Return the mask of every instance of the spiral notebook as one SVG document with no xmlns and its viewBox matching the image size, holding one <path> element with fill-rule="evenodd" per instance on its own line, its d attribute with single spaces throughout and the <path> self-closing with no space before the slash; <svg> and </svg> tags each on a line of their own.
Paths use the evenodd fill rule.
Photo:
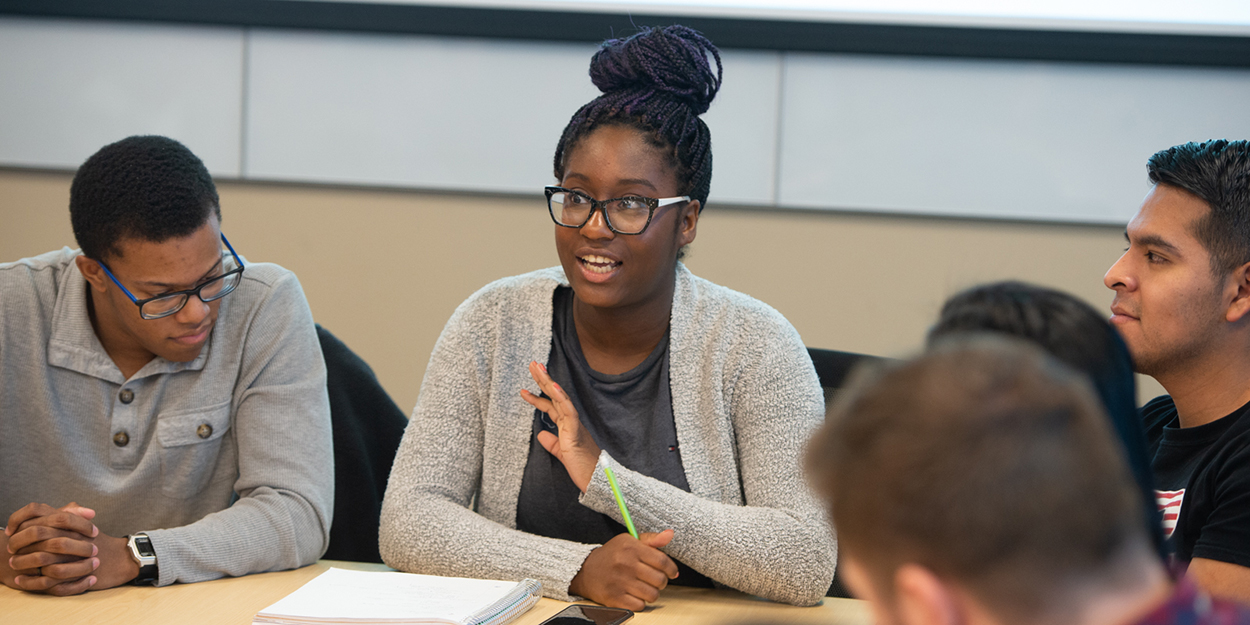
<svg viewBox="0 0 1250 625">
<path fill-rule="evenodd" d="M 444 577 L 394 572 L 361 571 L 331 568 L 286 597 L 257 613 L 253 620 L 254 624 L 286 625 L 389 624 L 503 625 L 531 608 L 541 596 L 541 583 L 531 579 L 513 582 Z"/>
</svg>

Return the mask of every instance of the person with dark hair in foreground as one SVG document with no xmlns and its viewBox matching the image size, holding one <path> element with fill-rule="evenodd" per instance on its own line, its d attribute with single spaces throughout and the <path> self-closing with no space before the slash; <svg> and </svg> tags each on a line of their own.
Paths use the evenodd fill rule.
<svg viewBox="0 0 1250 625">
<path fill-rule="evenodd" d="M 841 574 L 856 595 L 869 601 L 880 625 L 1226 625 L 1250 623 L 1250 611 L 1210 597 L 1185 580 L 1174 588 L 1145 527 L 1140 497 L 1101 405 L 1086 378 L 1027 342 L 981 334 L 947 339 L 913 361 L 858 372 L 830 409 L 825 426 L 814 436 L 807 453 L 809 477 L 828 501 L 842 553 Z"/>
<path fill-rule="evenodd" d="M 545 189 L 561 266 L 497 281 L 470 297 L 454 314 L 435 347 L 412 419 L 396 457 L 382 510 L 380 545 L 385 562 L 405 571 L 502 579 L 529 577 L 542 581 L 546 595 L 567 600 L 576 596 L 637 611 L 669 584 L 723 585 L 771 599 L 805 605 L 817 604 L 830 586 L 836 560 L 835 543 L 818 504 L 803 482 L 798 460 L 802 445 L 821 420 L 824 395 L 798 332 L 777 312 L 754 299 L 693 276 L 679 260 L 684 246 L 694 241 L 700 212 L 707 202 L 712 170 L 710 134 L 701 118 L 720 87 L 720 55 L 708 40 L 691 29 L 671 25 L 605 43 L 591 61 L 591 78 L 603 94 L 577 111 L 558 142 L 554 165 L 557 185 Z M 611 465 L 640 537 L 628 535 L 604 470 Z"/>
<path fill-rule="evenodd" d="M 1179 145 L 1151 156 L 1146 167 L 1153 186 L 1126 231 L 1129 248 L 1104 276 L 1106 286 L 1115 291 L 1112 321 L 1130 349 L 1138 372 L 1154 377 L 1170 394 L 1152 400 L 1141 411 L 1166 529 L 1175 548 L 1176 566 L 1187 567 L 1189 576 L 1213 594 L 1250 602 L 1250 259 L 1250 143 L 1221 141 Z"/>
<path fill-rule="evenodd" d="M 273 264 L 245 264 L 221 232 L 218 195 L 206 167 L 183 144 L 161 136 L 134 136 L 103 147 L 78 169 L 70 190 L 71 223 L 81 250 L 65 249 L 0 265 L 0 514 L 8 520 L 0 541 L 7 553 L 0 565 L 0 582 L 16 589 L 62 596 L 129 583 L 163 585 L 302 566 L 314 562 L 327 548 L 334 482 L 325 369 L 309 308 L 295 275 Z"/>
<path fill-rule="evenodd" d="M 943 307 L 935 324 L 929 331 L 927 341 L 930 346 L 954 335 L 984 332 L 1003 334 L 1020 338 L 1037 345 L 1066 364 L 1089 377 L 1109 416 L 1141 494 L 1148 530 L 1160 553 L 1164 553 L 1163 529 L 1155 501 L 1155 488 L 1136 401 L 1136 388 L 1132 361 L 1124 342 L 1108 321 L 1091 306 L 1071 295 L 1056 290 L 1019 282 L 1007 281 L 972 287 L 949 298 Z"/>
</svg>

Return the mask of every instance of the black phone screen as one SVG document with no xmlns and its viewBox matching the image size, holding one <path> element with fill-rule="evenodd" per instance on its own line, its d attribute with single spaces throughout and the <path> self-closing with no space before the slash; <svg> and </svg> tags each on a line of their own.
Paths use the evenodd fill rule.
<svg viewBox="0 0 1250 625">
<path fill-rule="evenodd" d="M 571 605 L 539 625 L 619 625 L 633 616 L 633 612 L 625 609 L 597 606 L 582 605 Z"/>
</svg>

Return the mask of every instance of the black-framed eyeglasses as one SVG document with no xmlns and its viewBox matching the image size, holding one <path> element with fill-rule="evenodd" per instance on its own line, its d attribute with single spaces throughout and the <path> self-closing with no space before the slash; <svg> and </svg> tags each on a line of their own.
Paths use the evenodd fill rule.
<svg viewBox="0 0 1250 625">
<path fill-rule="evenodd" d="M 135 297 L 111 272 L 103 262 L 96 261 L 108 276 L 139 308 L 141 318 L 148 320 L 166 317 L 179 312 L 186 304 L 192 295 L 196 296 L 206 303 L 221 299 L 233 291 L 241 281 L 245 266 L 223 233 L 221 239 L 228 249 L 234 263 L 233 267 L 227 267 L 223 274 L 210 279 L 189 290 L 179 291 L 141 300 Z M 225 255 L 223 251 L 223 260 L 227 260 Z"/>
<path fill-rule="evenodd" d="M 651 222 L 658 208 L 692 200 L 689 196 L 662 198 L 652 198 L 640 196 L 629 196 L 599 201 L 582 192 L 567 189 L 557 186 L 546 186 L 545 192 L 551 217 L 557 225 L 572 228 L 581 228 L 587 223 L 596 209 L 602 210 L 608 228 L 615 233 L 625 235 L 634 235 L 643 233 Z"/>
</svg>

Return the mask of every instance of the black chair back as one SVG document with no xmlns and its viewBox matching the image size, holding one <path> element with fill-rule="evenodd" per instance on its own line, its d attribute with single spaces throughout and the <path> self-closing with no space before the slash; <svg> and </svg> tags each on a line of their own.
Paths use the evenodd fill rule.
<svg viewBox="0 0 1250 625">
<path fill-rule="evenodd" d="M 882 360 L 882 357 L 856 353 L 808 347 L 807 349 L 825 394 L 826 405 L 835 392 L 843 386 L 848 375 L 860 362 Z"/>
<path fill-rule="evenodd" d="M 870 355 L 808 347 L 808 351 L 824 392 L 825 401 L 827 406 L 834 395 L 844 384 L 849 373 L 859 364 L 867 361 L 882 360 L 882 358 Z M 849 598 L 854 597 L 841 581 L 840 566 L 835 570 L 835 576 L 826 596 Z"/>
<path fill-rule="evenodd" d="M 382 387 L 368 364 L 328 331 L 318 324 L 316 328 L 327 370 L 327 386 L 331 411 L 335 468 L 335 506 L 328 550 L 323 557 L 329 559 L 381 563 L 378 540 L 381 506 L 393 460 L 408 419 Z"/>
</svg>

